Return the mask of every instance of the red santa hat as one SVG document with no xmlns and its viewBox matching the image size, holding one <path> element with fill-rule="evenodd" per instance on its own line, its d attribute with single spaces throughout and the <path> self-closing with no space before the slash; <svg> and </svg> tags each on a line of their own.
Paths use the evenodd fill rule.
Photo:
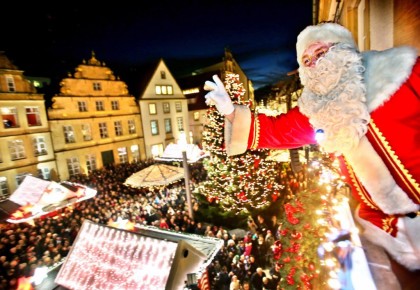
<svg viewBox="0 0 420 290">
<path fill-rule="evenodd" d="M 346 43 L 352 46 L 357 49 L 357 46 L 351 33 L 351 32 L 341 25 L 334 23 L 323 23 L 306 27 L 298 36 L 296 45 L 297 57 L 298 64 L 301 65 L 301 60 L 303 53 L 307 47 L 313 43 L 317 42 L 336 43 Z"/>
</svg>

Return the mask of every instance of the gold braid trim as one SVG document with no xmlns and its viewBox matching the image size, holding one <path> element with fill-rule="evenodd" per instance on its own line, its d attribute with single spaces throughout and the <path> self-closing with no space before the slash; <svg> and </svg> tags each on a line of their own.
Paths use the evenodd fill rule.
<svg viewBox="0 0 420 290">
<path fill-rule="evenodd" d="M 254 127 L 252 140 L 251 149 L 254 150 L 258 148 L 260 132 L 260 124 L 259 119 L 257 114 L 254 114 Z"/>
<path fill-rule="evenodd" d="M 393 227 L 392 222 L 397 218 L 393 216 L 389 216 L 389 217 L 382 219 L 382 224 L 383 222 L 382 229 L 389 234 L 393 234 L 392 233 L 394 229 L 394 225 Z"/>
<path fill-rule="evenodd" d="M 372 199 L 364 187 L 356 176 L 352 168 L 347 162 L 348 161 L 344 158 L 343 158 L 348 171 L 349 177 L 357 192 L 357 193 L 366 205 L 375 210 L 379 210 L 379 208 Z"/>
<path fill-rule="evenodd" d="M 420 203 L 420 186 L 404 166 L 401 162 L 398 157 L 392 149 L 388 142 L 383 135 L 379 130 L 372 119 L 368 127 L 368 130 L 385 157 L 387 158 L 389 162 L 401 179 L 406 185 L 410 192 L 413 198 L 415 198 L 417 203 Z"/>
</svg>

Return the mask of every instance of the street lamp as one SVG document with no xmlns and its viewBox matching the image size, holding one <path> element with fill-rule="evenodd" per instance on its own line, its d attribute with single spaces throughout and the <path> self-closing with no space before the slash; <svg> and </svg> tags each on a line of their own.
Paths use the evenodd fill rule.
<svg viewBox="0 0 420 290">
<path fill-rule="evenodd" d="M 187 159 L 187 151 L 186 153 L 187 145 L 187 141 L 186 137 L 185 132 L 180 132 L 179 140 L 178 141 L 178 145 L 180 146 L 182 153 L 183 166 L 184 172 L 184 176 L 186 193 L 188 209 L 188 213 L 190 218 L 193 219 L 193 211 L 191 198 L 191 194 L 189 176 L 189 169 Z"/>
</svg>

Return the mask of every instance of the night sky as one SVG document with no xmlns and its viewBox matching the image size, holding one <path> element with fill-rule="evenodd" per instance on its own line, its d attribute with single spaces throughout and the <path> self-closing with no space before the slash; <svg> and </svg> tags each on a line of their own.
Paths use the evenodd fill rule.
<svg viewBox="0 0 420 290">
<path fill-rule="evenodd" d="M 96 52 L 96 57 L 112 69 L 116 75 L 121 75 L 123 70 L 163 58 L 174 75 L 183 71 L 216 61 L 221 61 L 225 48 L 229 48 L 242 68 L 257 88 L 277 82 L 289 72 L 297 68 L 295 47 L 297 34 L 308 25 L 312 24 L 312 0 L 242 1 L 166 1 L 118 1 L 108 5 L 103 2 L 98 3 L 96 7 L 89 3 L 68 7 L 73 2 L 62 2 L 50 5 L 36 3 L 26 4 L 20 1 L 10 1 L 3 5 L 3 11 L 0 22 L 3 29 L 0 48 L 27 76 L 44 76 L 60 80 L 85 59 L 89 59 L 92 51 Z"/>
</svg>

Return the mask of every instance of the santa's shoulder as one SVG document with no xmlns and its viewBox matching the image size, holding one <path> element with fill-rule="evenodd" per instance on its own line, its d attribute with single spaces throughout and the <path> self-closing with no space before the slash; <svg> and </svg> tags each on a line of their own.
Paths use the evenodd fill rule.
<svg viewBox="0 0 420 290">
<path fill-rule="evenodd" d="M 380 51 L 376 51 L 374 50 L 362 52 L 363 63 L 365 67 L 364 79 L 366 84 L 367 96 L 367 103 L 369 111 L 372 111 L 378 107 L 391 97 L 398 89 L 409 77 L 418 56 L 417 50 L 413 47 L 407 46 L 402 46 Z"/>
</svg>

